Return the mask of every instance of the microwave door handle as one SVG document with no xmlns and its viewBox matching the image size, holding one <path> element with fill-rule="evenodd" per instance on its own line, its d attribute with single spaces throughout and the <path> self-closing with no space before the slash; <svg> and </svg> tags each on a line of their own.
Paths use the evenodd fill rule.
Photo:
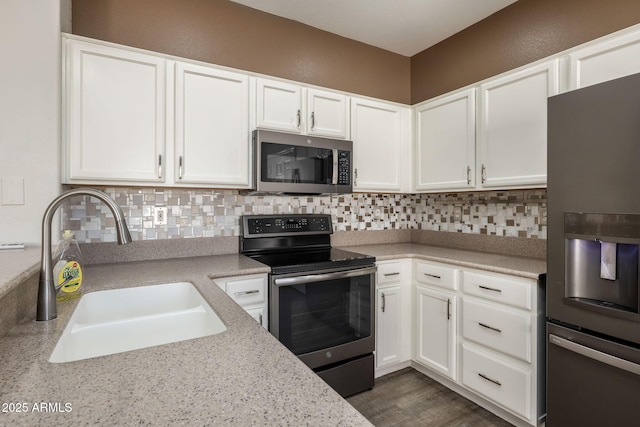
<svg viewBox="0 0 640 427">
<path fill-rule="evenodd" d="M 338 181 L 338 149 L 333 149 L 333 158 L 332 179 L 332 183 L 333 185 L 337 185 Z"/>
<path fill-rule="evenodd" d="M 277 286 L 290 286 L 309 283 L 332 280 L 346 278 L 361 276 L 376 273 L 376 267 L 371 267 L 369 268 L 365 268 L 354 270 L 345 271 L 320 274 L 314 274 L 301 276 L 282 278 L 276 278 L 273 283 Z"/>
</svg>

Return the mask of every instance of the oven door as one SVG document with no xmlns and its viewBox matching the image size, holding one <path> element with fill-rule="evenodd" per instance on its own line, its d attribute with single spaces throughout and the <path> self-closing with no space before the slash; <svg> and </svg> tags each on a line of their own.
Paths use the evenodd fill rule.
<svg viewBox="0 0 640 427">
<path fill-rule="evenodd" d="M 270 332 L 311 368 L 315 368 L 342 361 L 373 352 L 375 345 L 374 322 L 374 295 L 376 266 L 356 269 L 337 271 L 327 271 L 304 274 L 271 275 L 270 283 Z"/>
</svg>

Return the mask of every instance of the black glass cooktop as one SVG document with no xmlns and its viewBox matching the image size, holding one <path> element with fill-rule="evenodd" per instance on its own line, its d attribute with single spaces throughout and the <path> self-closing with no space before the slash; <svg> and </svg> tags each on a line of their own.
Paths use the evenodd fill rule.
<svg viewBox="0 0 640 427">
<path fill-rule="evenodd" d="M 282 252 L 263 254 L 254 254 L 248 255 L 253 259 L 271 267 L 272 274 L 282 274 L 304 272 L 337 268 L 349 268 L 361 266 L 371 265 L 375 263 L 375 257 L 334 248 L 326 248 L 328 249 L 298 250 L 294 252 Z"/>
</svg>

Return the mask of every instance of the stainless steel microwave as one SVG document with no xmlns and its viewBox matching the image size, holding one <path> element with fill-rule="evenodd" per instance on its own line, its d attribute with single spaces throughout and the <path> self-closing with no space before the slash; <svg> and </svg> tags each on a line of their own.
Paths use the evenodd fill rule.
<svg viewBox="0 0 640 427">
<path fill-rule="evenodd" d="M 276 193 L 309 194 L 336 193 L 352 193 L 353 142 L 350 141 L 262 130 L 255 130 L 253 133 L 255 190 L 259 192 Z"/>
</svg>

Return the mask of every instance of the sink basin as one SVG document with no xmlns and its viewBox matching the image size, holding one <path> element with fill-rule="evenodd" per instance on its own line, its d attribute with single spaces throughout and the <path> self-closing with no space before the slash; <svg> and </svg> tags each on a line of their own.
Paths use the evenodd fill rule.
<svg viewBox="0 0 640 427">
<path fill-rule="evenodd" d="M 164 284 L 93 292 L 82 296 L 58 342 L 48 362 L 58 363 L 67 362 L 123 352 L 217 334 L 225 331 L 226 327 L 218 316 L 200 294 L 191 282 L 177 282 Z"/>
</svg>

